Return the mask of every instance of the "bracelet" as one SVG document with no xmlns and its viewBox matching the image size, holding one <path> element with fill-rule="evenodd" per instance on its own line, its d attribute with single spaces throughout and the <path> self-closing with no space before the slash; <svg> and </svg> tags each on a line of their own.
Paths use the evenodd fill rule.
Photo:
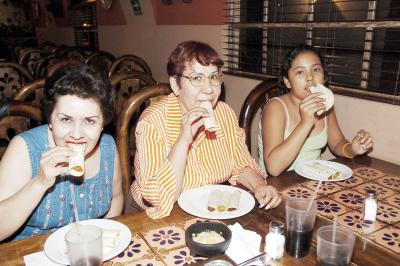
<svg viewBox="0 0 400 266">
<path fill-rule="evenodd" d="M 348 145 L 352 145 L 350 144 L 352 143 L 348 142 L 347 143 L 343 145 L 342 149 L 342 153 L 344 156 L 345 157 L 351 159 L 355 157 L 354 155 L 349 155 L 346 150 L 346 148 Z"/>
</svg>

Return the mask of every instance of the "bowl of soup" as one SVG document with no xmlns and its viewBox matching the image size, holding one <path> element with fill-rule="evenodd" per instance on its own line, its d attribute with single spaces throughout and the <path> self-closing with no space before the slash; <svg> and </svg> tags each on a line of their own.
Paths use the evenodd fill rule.
<svg viewBox="0 0 400 266">
<path fill-rule="evenodd" d="M 209 221 L 202 222 L 198 222 L 191 225 L 187 228 L 185 234 L 185 238 L 186 244 L 191 251 L 194 254 L 206 257 L 210 257 L 218 255 L 224 253 L 228 247 L 231 241 L 232 236 L 232 232 L 227 226 L 222 223 Z"/>
</svg>

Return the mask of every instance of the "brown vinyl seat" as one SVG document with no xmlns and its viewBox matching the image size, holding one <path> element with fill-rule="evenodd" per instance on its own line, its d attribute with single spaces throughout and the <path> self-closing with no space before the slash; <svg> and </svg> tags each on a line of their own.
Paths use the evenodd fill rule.
<svg viewBox="0 0 400 266">
<path fill-rule="evenodd" d="M 136 125 L 139 117 L 138 112 L 142 112 L 141 106 L 155 97 L 159 97 L 163 95 L 167 95 L 172 91 L 168 83 L 163 83 L 146 87 L 132 95 L 127 101 L 123 109 L 118 115 L 116 141 L 121 163 L 121 167 L 125 202 L 124 213 L 129 212 L 129 203 L 127 199 L 131 198 L 130 195 L 130 186 L 133 180 L 134 166 L 134 158 L 136 150 L 135 142 L 134 125 Z"/>
<path fill-rule="evenodd" d="M 38 106 L 40 105 L 40 100 L 42 96 L 43 92 L 44 85 L 46 80 L 44 79 L 38 79 L 25 85 L 16 92 L 13 98 L 14 100 L 25 101 L 32 103 Z"/>
<path fill-rule="evenodd" d="M 21 101 L 10 100 L 8 99 L 4 99 L 0 101 L 0 160 L 12 138 L 18 134 L 31 128 L 41 124 L 42 120 L 41 112 L 39 108 L 33 104 Z"/>
<path fill-rule="evenodd" d="M 150 68 L 146 62 L 141 58 L 135 55 L 123 55 L 115 60 L 110 67 L 108 76 L 110 77 L 117 72 L 133 72 L 135 71 L 142 72 L 148 75 L 152 76 L 152 72 Z"/>
<path fill-rule="evenodd" d="M 245 130 L 246 140 L 246 144 L 250 152 L 252 151 L 251 137 L 252 133 L 252 124 L 255 117 L 257 113 L 261 110 L 268 99 L 281 95 L 281 93 L 278 84 L 278 79 L 272 78 L 263 81 L 259 84 L 249 93 L 244 102 L 241 109 L 239 119 L 239 126 Z"/>
<path fill-rule="evenodd" d="M 13 97 L 18 90 L 27 83 L 31 82 L 33 79 L 33 77 L 27 69 L 21 65 L 16 63 L 10 62 L 0 62 L 0 99 L 5 97 L 9 98 L 13 98 Z"/>
</svg>

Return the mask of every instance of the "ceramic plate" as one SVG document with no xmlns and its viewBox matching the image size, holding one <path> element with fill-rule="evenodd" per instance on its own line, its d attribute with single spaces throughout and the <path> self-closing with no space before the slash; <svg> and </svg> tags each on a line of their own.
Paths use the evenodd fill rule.
<svg viewBox="0 0 400 266">
<path fill-rule="evenodd" d="M 106 229 L 119 230 L 120 234 L 118 237 L 117 244 L 114 249 L 108 248 L 103 248 L 103 261 L 108 260 L 116 256 L 124 250 L 129 244 L 131 240 L 131 232 L 129 228 L 125 225 L 119 222 L 113 220 L 105 219 L 93 219 L 81 221 L 82 224 L 95 225 L 101 228 Z M 47 239 L 44 246 L 44 250 L 47 257 L 54 261 L 58 263 L 65 264 L 70 264 L 67 252 L 67 248 L 65 240 L 65 233 L 75 224 L 69 224 L 59 229 L 51 234 Z"/>
<path fill-rule="evenodd" d="M 304 177 L 310 179 L 320 181 L 341 181 L 345 180 L 349 178 L 353 175 L 353 171 L 348 166 L 338 163 L 330 161 L 320 160 L 313 160 L 309 161 L 301 162 L 295 167 L 295 172 Z M 325 173 L 335 173 L 340 172 L 341 173 L 340 177 L 334 178 L 328 178 L 329 175 Z"/>
<path fill-rule="evenodd" d="M 195 216 L 210 219 L 229 219 L 238 217 L 242 216 L 246 214 L 252 210 L 255 204 L 255 199 L 251 194 L 244 190 L 236 187 L 225 185 L 210 185 L 184 191 L 180 196 L 178 200 L 179 206 L 186 212 Z M 208 211 L 207 205 L 209 196 L 212 190 L 217 189 L 223 191 L 227 190 L 231 192 L 235 190 L 240 190 L 241 194 L 239 205 L 238 209 L 234 211 L 218 212 L 216 211 L 212 212 Z"/>
</svg>

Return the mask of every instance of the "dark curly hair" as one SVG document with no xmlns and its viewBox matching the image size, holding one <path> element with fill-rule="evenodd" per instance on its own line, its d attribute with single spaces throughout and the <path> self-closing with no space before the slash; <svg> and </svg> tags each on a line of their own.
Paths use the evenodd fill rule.
<svg viewBox="0 0 400 266">
<path fill-rule="evenodd" d="M 194 59 L 200 64 L 204 66 L 214 65 L 220 70 L 224 63 L 216 51 L 208 44 L 196 41 L 186 41 L 179 44 L 171 54 L 168 61 L 167 66 L 167 72 L 169 76 L 173 76 L 179 79 L 182 75 L 185 68 L 185 64 L 188 62 L 192 62 Z"/>
<path fill-rule="evenodd" d="M 109 80 L 101 75 L 100 73 L 96 73 L 92 68 L 86 65 L 67 65 L 57 71 L 50 77 L 45 82 L 43 94 L 41 101 L 41 107 L 42 113 L 46 120 L 49 122 L 57 101 L 60 96 L 71 95 L 86 99 L 91 99 L 95 101 L 99 104 L 104 120 L 104 126 L 113 120 L 116 95 L 115 90 L 111 85 Z"/>
<path fill-rule="evenodd" d="M 318 50 L 312 46 L 304 44 L 302 44 L 295 47 L 295 48 L 288 52 L 283 63 L 281 73 L 279 80 L 279 87 L 282 93 L 288 92 L 289 90 L 286 86 L 284 80 L 284 78 L 288 78 L 288 74 L 289 70 L 292 66 L 293 61 L 297 58 L 297 56 L 303 53 L 310 52 L 315 54 L 319 59 L 322 65 L 324 72 L 324 77 L 325 83 L 328 79 L 328 74 L 327 67 L 326 67 L 324 59 Z"/>
</svg>

